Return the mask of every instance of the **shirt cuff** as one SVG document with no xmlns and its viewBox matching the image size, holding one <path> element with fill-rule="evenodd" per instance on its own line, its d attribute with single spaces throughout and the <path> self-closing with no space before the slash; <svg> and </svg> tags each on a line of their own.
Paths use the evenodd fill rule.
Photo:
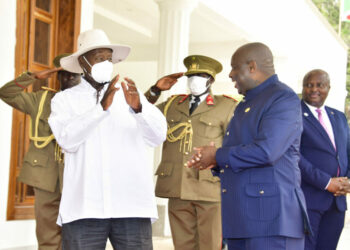
<svg viewBox="0 0 350 250">
<path fill-rule="evenodd" d="M 326 191 L 331 181 L 331 178 L 330 178 L 325 188 Z"/>
</svg>

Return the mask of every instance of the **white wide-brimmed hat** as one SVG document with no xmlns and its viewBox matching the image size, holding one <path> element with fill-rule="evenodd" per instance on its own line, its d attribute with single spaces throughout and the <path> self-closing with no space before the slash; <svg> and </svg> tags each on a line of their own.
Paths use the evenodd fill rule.
<svg viewBox="0 0 350 250">
<path fill-rule="evenodd" d="M 84 73 L 78 61 L 78 57 L 83 54 L 89 51 L 100 48 L 109 48 L 113 50 L 112 57 L 112 63 L 114 64 L 124 60 L 128 55 L 130 51 L 130 47 L 128 46 L 115 44 L 111 44 L 107 36 L 104 31 L 97 29 L 93 29 L 84 32 L 79 35 L 78 40 L 78 50 L 71 55 L 63 58 L 60 61 L 62 68 L 68 71 L 76 73 Z"/>
</svg>

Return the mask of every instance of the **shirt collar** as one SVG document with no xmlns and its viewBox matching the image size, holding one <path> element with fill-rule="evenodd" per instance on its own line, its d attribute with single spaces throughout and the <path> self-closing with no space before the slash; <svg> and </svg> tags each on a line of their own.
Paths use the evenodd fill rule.
<svg viewBox="0 0 350 250">
<path fill-rule="evenodd" d="M 256 87 L 252 89 L 247 91 L 245 96 L 244 98 L 245 100 L 249 100 L 253 98 L 260 93 L 266 88 L 273 83 L 279 81 L 277 74 L 275 74 L 271 76 L 259 85 Z"/>
<path fill-rule="evenodd" d="M 316 109 L 319 109 L 323 111 L 321 112 L 325 111 L 325 105 L 323 105 L 319 108 L 316 107 L 309 104 L 303 100 L 306 105 L 307 105 L 309 109 L 316 112 Z"/>
<path fill-rule="evenodd" d="M 200 96 L 199 95 L 200 101 L 199 103 L 203 103 L 201 102 L 206 99 L 209 93 L 205 93 L 207 94 L 204 94 Z M 190 103 L 194 103 L 195 101 L 195 96 L 191 95 Z"/>
<path fill-rule="evenodd" d="M 318 121 L 318 114 L 316 110 L 316 109 L 320 109 L 322 113 L 323 114 L 327 114 L 326 110 L 325 109 L 325 105 L 323 105 L 319 108 L 318 108 L 307 103 L 303 100 L 303 101 L 307 107 L 308 107 L 311 112 L 317 119 Z"/>
<path fill-rule="evenodd" d="M 97 90 L 86 80 L 82 77 L 81 80 L 81 84 L 80 82 L 81 87 L 81 91 L 84 91 L 94 93 L 96 97 Z M 100 92 L 100 94 L 104 93 L 107 88 L 108 88 L 108 84 L 106 84 Z"/>
</svg>

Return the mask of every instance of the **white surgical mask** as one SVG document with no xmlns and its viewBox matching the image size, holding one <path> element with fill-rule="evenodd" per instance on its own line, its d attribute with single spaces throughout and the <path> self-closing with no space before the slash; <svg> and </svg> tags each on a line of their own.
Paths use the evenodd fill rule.
<svg viewBox="0 0 350 250">
<path fill-rule="evenodd" d="M 192 76 L 187 79 L 188 87 L 192 95 L 193 95 L 197 96 L 202 94 L 208 90 L 209 84 L 207 87 L 208 78 L 197 76 Z"/>
<path fill-rule="evenodd" d="M 107 60 L 103 61 L 104 62 L 97 63 L 92 66 L 91 65 L 84 56 L 83 56 L 87 63 L 90 65 L 91 69 L 91 77 L 97 82 L 101 84 L 105 84 L 110 82 L 112 76 L 113 70 L 113 63 Z"/>
</svg>

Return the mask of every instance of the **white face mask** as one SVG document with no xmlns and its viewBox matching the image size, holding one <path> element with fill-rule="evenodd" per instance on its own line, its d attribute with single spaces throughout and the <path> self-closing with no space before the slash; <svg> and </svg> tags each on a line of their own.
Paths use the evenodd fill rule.
<svg viewBox="0 0 350 250">
<path fill-rule="evenodd" d="M 110 82 L 112 76 L 113 70 L 113 63 L 107 60 L 103 61 L 104 62 L 97 63 L 92 66 L 90 64 L 85 57 L 84 58 L 91 68 L 91 77 L 97 82 L 101 84 L 105 84 Z"/>
<path fill-rule="evenodd" d="M 193 95 L 197 96 L 202 94 L 207 91 L 208 87 L 209 89 L 209 84 L 207 87 L 207 83 L 209 79 L 209 78 L 202 77 L 198 76 L 192 76 L 187 79 L 188 87 L 192 95 Z"/>
</svg>

